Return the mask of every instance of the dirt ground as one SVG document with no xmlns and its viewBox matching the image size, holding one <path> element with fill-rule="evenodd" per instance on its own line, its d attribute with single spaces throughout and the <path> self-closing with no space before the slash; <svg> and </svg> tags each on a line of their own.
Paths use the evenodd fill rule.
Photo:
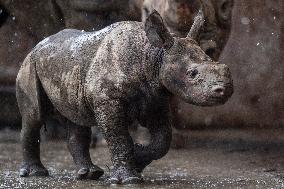
<svg viewBox="0 0 284 189">
<path fill-rule="evenodd" d="M 75 179 L 75 168 L 70 155 L 64 142 L 42 142 L 42 161 L 49 171 L 51 176 L 43 178 L 20 178 L 17 173 L 21 159 L 21 152 L 18 132 L 4 131 L 0 131 L 0 188 L 76 188 L 80 189 L 87 188 L 94 188 L 98 189 L 107 188 L 151 188 L 156 189 L 163 188 L 186 188 L 190 189 L 195 188 L 222 188 L 226 189 L 237 188 L 284 188 L 284 130 L 273 129 L 275 130 L 232 130 L 192 131 L 185 134 L 188 139 L 186 143 L 186 149 L 171 149 L 169 153 L 162 159 L 154 162 L 144 170 L 144 183 L 140 185 L 132 185 L 124 186 L 107 184 L 105 180 L 109 174 L 110 161 L 109 154 L 105 145 L 100 145 L 95 149 L 90 150 L 94 161 L 105 170 L 105 176 L 99 181 L 79 181 Z"/>
</svg>

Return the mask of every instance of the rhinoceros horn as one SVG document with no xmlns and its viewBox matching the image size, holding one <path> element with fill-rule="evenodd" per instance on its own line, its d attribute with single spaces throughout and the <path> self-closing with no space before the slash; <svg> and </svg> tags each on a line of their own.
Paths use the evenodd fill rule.
<svg viewBox="0 0 284 189">
<path fill-rule="evenodd" d="M 200 30 L 204 24 L 205 20 L 203 10 L 202 12 L 201 8 L 197 14 L 194 19 L 194 23 L 193 23 L 191 28 L 187 36 L 189 38 L 195 39 L 196 40 L 198 36 Z"/>
</svg>

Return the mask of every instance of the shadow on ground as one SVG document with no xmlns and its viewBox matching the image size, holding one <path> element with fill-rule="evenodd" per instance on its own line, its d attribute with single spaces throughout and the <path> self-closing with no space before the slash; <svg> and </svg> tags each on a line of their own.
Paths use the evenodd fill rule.
<svg viewBox="0 0 284 189">
<path fill-rule="evenodd" d="M 44 164 L 50 172 L 51 177 L 39 178 L 32 177 L 28 178 L 20 178 L 17 171 L 21 160 L 21 152 L 18 132 L 5 131 L 1 131 L 0 152 L 0 188 L 76 188 L 80 189 L 87 188 L 94 188 L 98 189 L 103 188 L 176 188 L 222 188 L 226 189 L 235 188 L 284 188 L 284 131 L 275 129 L 276 130 L 245 130 L 195 131 L 187 132 L 186 136 L 188 139 L 186 145 L 186 149 L 178 150 L 172 149 L 163 159 L 153 162 L 144 172 L 144 183 L 140 185 L 118 186 L 120 185 L 108 185 L 105 180 L 109 174 L 109 168 L 111 165 L 107 148 L 103 145 L 91 150 L 93 161 L 95 162 L 105 170 L 105 174 L 100 181 L 79 181 L 75 179 L 75 168 L 70 155 L 64 142 L 43 142 L 41 146 L 42 148 L 42 160 Z"/>
</svg>

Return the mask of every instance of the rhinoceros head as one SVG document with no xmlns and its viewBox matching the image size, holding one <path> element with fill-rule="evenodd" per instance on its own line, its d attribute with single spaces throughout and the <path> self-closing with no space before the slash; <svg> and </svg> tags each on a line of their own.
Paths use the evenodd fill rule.
<svg viewBox="0 0 284 189">
<path fill-rule="evenodd" d="M 145 31 L 150 43 L 154 46 L 163 50 L 161 57 L 162 61 L 159 76 L 162 83 L 167 89 L 170 92 L 174 95 L 179 97 L 189 103 L 201 106 L 211 106 L 223 104 L 229 99 L 233 92 L 233 86 L 231 74 L 227 65 L 215 62 L 203 51 L 195 40 L 201 27 L 203 26 L 204 20 L 203 12 L 200 10 L 195 19 L 188 36 L 184 38 L 174 37 L 171 35 L 165 26 L 162 19 L 157 11 L 153 11 L 149 16 L 145 22 Z"/>
</svg>

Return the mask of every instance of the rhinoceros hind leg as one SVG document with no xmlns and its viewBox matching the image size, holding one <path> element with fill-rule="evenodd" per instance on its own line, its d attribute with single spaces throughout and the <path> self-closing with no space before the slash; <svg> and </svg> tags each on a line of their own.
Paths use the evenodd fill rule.
<svg viewBox="0 0 284 189">
<path fill-rule="evenodd" d="M 41 114 L 43 115 L 41 103 L 43 102 L 42 96 L 43 92 L 44 92 L 38 79 L 35 70 L 35 66 L 30 62 L 28 57 L 25 61 L 23 66 L 19 72 L 16 85 L 17 98 L 18 104 L 22 117 L 22 126 L 21 135 L 22 147 L 23 161 L 20 170 L 20 176 L 24 177 L 31 176 L 48 176 L 48 172 L 41 162 L 40 157 L 40 130 L 43 123 Z"/>
<path fill-rule="evenodd" d="M 43 165 L 41 162 L 40 157 L 40 134 L 41 122 L 32 120 L 27 120 L 27 118 L 23 118 L 22 123 L 22 129 L 21 133 L 22 145 L 23 161 L 20 170 L 20 175 L 21 177 L 34 176 L 48 176 L 49 174 L 47 170 Z"/>
</svg>

